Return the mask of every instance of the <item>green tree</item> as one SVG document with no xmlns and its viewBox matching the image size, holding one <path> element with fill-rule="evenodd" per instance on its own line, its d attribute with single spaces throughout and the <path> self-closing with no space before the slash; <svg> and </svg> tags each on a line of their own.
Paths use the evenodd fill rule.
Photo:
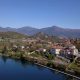
<svg viewBox="0 0 80 80">
<path fill-rule="evenodd" d="M 53 62 L 48 62 L 47 65 L 49 67 L 53 67 Z"/>
<path fill-rule="evenodd" d="M 8 52 L 8 50 L 7 46 L 4 46 L 3 50 L 2 48 L 2 53 L 5 54 L 9 53 Z"/>
<path fill-rule="evenodd" d="M 54 59 L 54 55 L 51 54 L 47 54 L 47 58 L 50 60 Z"/>
</svg>

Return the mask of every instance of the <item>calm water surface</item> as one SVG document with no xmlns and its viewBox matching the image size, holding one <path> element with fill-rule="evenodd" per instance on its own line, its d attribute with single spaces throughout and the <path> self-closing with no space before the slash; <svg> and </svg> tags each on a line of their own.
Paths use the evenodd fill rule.
<svg viewBox="0 0 80 80">
<path fill-rule="evenodd" d="M 72 77 L 59 73 L 55 71 L 50 70 L 46 68 L 39 66 L 36 65 L 30 62 L 26 62 L 18 60 L 15 60 L 3 57 L 0 57 L 0 80 L 73 80 Z"/>
</svg>

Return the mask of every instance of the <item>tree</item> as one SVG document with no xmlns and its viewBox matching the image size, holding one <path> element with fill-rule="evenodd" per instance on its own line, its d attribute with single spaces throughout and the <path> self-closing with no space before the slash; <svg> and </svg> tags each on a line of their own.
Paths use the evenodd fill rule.
<svg viewBox="0 0 80 80">
<path fill-rule="evenodd" d="M 47 54 L 47 58 L 50 60 L 54 59 L 54 55 L 51 54 Z"/>
<path fill-rule="evenodd" d="M 24 57 L 23 56 L 25 52 L 23 51 L 21 51 L 20 54 L 20 59 L 23 60 L 24 60 Z"/>
<path fill-rule="evenodd" d="M 8 52 L 7 46 L 4 46 L 3 50 L 2 51 L 3 54 L 7 54 Z"/>
<path fill-rule="evenodd" d="M 53 62 L 48 62 L 47 65 L 49 67 L 53 67 Z"/>
</svg>

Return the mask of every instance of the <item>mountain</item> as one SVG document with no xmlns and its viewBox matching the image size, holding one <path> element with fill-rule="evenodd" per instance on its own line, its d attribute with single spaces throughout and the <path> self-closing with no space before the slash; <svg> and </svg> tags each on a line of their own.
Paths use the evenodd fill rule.
<svg viewBox="0 0 80 80">
<path fill-rule="evenodd" d="M 5 27 L 7 28 L 0 27 L 0 32 L 12 31 L 13 31 L 17 30 L 15 28 Z"/>
<path fill-rule="evenodd" d="M 34 27 L 24 26 L 26 27 L 18 28 L 19 29 L 13 28 L 9 28 L 11 27 L 4 28 L 0 27 L 0 32 L 12 31 L 24 34 L 28 35 L 32 35 L 31 36 L 36 34 L 40 32 L 42 32 L 51 36 L 55 36 L 69 38 L 80 38 L 80 29 L 67 29 L 56 26 L 49 27 L 40 29 L 32 28 Z"/>
<path fill-rule="evenodd" d="M 41 31 L 48 34 L 48 35 L 52 35 L 61 37 L 74 38 L 80 38 L 80 29 L 66 29 L 55 26 L 51 26 L 53 27 L 49 27 L 41 29 Z"/>
<path fill-rule="evenodd" d="M 17 28 L 5 27 L 7 28 L 0 27 L 0 32 L 5 32 L 9 31 L 21 33 L 21 34 L 32 35 L 36 34 L 38 31 L 38 29 L 27 26 L 20 28 L 15 29 Z"/>
<path fill-rule="evenodd" d="M 27 26 L 21 28 L 18 28 L 16 31 L 23 34 L 32 35 L 37 33 L 38 31 L 38 29 Z"/>
<path fill-rule="evenodd" d="M 51 36 L 55 36 L 69 38 L 80 38 L 80 29 L 67 29 L 55 26 L 45 28 L 39 29 L 34 28 L 30 27 L 26 27 L 28 26 L 20 28 L 19 29 L 18 27 L 17 32 L 29 35 L 35 35 L 37 33 L 42 32 Z"/>
</svg>

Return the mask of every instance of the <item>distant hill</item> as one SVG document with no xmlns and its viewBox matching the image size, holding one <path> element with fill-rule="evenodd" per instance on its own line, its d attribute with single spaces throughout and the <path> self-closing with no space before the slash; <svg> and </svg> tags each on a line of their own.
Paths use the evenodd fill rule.
<svg viewBox="0 0 80 80">
<path fill-rule="evenodd" d="M 24 27 L 16 29 L 17 32 L 29 35 L 33 35 L 37 33 L 38 31 L 38 29 L 27 26 Z"/>
<path fill-rule="evenodd" d="M 47 34 L 44 33 L 44 32 L 41 32 L 37 33 L 31 37 L 38 39 L 36 38 L 43 40 L 53 42 L 59 42 L 61 39 L 59 37 L 55 36 L 51 36 Z"/>
<path fill-rule="evenodd" d="M 5 27 L 7 28 L 0 27 L 0 32 L 4 32 L 11 31 L 16 31 L 16 29 L 15 28 Z"/>
<path fill-rule="evenodd" d="M 48 34 L 48 35 L 52 35 L 61 37 L 74 38 L 80 38 L 80 29 L 66 29 L 55 26 L 51 26 L 53 27 L 49 27 L 41 29 L 41 31 Z"/>
<path fill-rule="evenodd" d="M 0 38 L 7 38 L 16 39 L 27 38 L 29 36 L 25 35 L 15 32 L 7 31 L 9 32 L 0 32 Z"/>
<path fill-rule="evenodd" d="M 28 36 L 17 32 L 8 31 L 6 32 L 0 32 L 0 38 L 2 39 L 6 39 L 6 38 L 10 39 L 8 38 L 13 39 L 17 39 L 28 38 L 39 39 L 47 41 L 58 42 L 60 39 L 58 37 L 54 36 L 50 36 L 42 32 L 36 33 L 36 34 L 32 36 Z"/>
<path fill-rule="evenodd" d="M 80 29 L 67 29 L 56 26 L 49 27 L 40 29 L 32 28 L 34 27 L 24 26 L 26 27 L 18 28 L 19 29 L 13 28 L 9 28 L 11 27 L 4 28 L 0 27 L 0 32 L 12 31 L 17 32 L 22 34 L 31 35 L 35 35 L 37 33 L 42 32 L 51 36 L 65 37 L 68 38 L 80 38 Z"/>
</svg>

